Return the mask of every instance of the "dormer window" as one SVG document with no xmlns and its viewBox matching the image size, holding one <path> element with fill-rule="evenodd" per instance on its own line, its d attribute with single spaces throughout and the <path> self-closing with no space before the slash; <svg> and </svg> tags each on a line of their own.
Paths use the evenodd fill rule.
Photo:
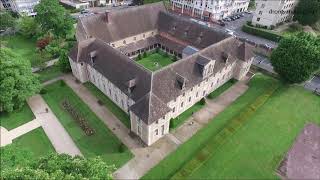
<svg viewBox="0 0 320 180">
<path fill-rule="evenodd" d="M 91 63 L 94 64 L 95 64 L 97 53 L 97 51 L 92 51 L 91 53 L 90 51 L 90 55 Z"/>
<path fill-rule="evenodd" d="M 124 39 L 123 44 L 126 44 L 126 41 Z"/>
<path fill-rule="evenodd" d="M 222 52 L 221 55 L 221 57 L 224 63 L 227 63 L 228 62 L 229 54 L 225 52 Z"/>
<path fill-rule="evenodd" d="M 129 93 L 133 93 L 131 92 L 135 89 L 136 85 L 136 79 L 134 78 L 126 82 L 126 87 L 127 85 L 128 91 Z"/>
<path fill-rule="evenodd" d="M 184 89 L 186 85 L 186 80 L 187 82 L 186 78 L 185 78 L 182 76 L 178 74 L 177 75 L 177 83 L 180 90 L 183 90 Z"/>
</svg>

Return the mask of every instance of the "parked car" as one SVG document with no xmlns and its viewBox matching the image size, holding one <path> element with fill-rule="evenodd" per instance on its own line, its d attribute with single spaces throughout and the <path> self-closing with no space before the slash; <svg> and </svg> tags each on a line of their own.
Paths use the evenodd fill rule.
<svg viewBox="0 0 320 180">
<path fill-rule="evenodd" d="M 233 21 L 237 19 L 236 18 L 232 16 L 230 19 Z"/>
<path fill-rule="evenodd" d="M 90 12 L 88 9 L 83 9 L 79 12 L 82 14 L 86 14 Z"/>
</svg>

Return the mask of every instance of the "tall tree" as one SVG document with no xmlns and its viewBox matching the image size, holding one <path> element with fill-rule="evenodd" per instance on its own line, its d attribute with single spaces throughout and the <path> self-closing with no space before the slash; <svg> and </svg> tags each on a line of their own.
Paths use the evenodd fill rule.
<svg viewBox="0 0 320 180">
<path fill-rule="evenodd" d="M 59 37 L 66 37 L 67 34 L 72 30 L 73 26 L 73 22 L 72 18 L 68 12 L 66 11 L 64 7 L 60 5 L 58 0 L 41 0 L 39 4 L 35 6 L 35 10 L 37 13 L 35 20 L 40 24 L 41 28 L 44 32 L 51 31 L 55 35 Z"/>
<path fill-rule="evenodd" d="M 10 12 L 6 11 L 0 11 L 0 30 L 6 30 L 7 28 L 11 28 L 15 27 L 16 21 L 16 20 L 12 15 Z"/>
<path fill-rule="evenodd" d="M 312 25 L 319 21 L 320 17 L 320 0 L 300 0 L 295 8 L 294 13 L 294 20 L 298 20 L 299 23 L 303 25 Z"/>
<path fill-rule="evenodd" d="M 74 157 L 64 154 L 59 155 L 55 153 L 56 154 L 51 154 L 44 157 L 40 158 L 33 163 L 29 165 L 16 167 L 12 168 L 8 168 L 2 171 L 1 175 L 3 179 L 64 179 L 112 179 L 112 173 L 115 169 L 114 166 L 110 166 L 105 163 L 101 158 L 97 158 L 85 159 L 78 156 Z"/>
<path fill-rule="evenodd" d="M 282 78 L 290 83 L 299 83 L 304 81 L 308 79 L 316 70 L 320 68 L 320 38 L 307 33 L 301 33 L 298 34 L 284 37 L 280 42 L 277 48 L 272 52 L 271 57 L 271 61 L 273 66 L 275 70 Z"/>
<path fill-rule="evenodd" d="M 17 55 L 10 49 L 5 47 L 1 47 L 0 56 L 0 112 L 5 111 L 10 112 L 16 109 L 21 108 L 27 98 L 31 96 L 35 93 L 39 91 L 40 87 L 40 84 L 36 76 L 32 73 L 31 68 L 30 62 L 21 58 Z"/>
<path fill-rule="evenodd" d="M 69 61 L 68 55 L 68 51 L 64 50 L 61 50 L 61 53 L 59 59 L 59 66 L 61 71 L 66 73 L 71 71 L 71 67 Z"/>
<path fill-rule="evenodd" d="M 29 38 L 30 38 L 38 34 L 40 30 L 39 28 L 40 28 L 38 24 L 36 23 L 34 18 L 27 16 L 22 16 L 19 20 L 18 26 L 19 28 L 20 33 L 25 36 Z"/>
</svg>

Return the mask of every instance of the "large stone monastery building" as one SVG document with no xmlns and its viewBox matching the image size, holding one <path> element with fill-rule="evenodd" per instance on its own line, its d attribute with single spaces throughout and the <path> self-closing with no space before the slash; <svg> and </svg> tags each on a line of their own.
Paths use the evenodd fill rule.
<svg viewBox="0 0 320 180">
<path fill-rule="evenodd" d="M 141 6 L 81 18 L 78 22 L 76 35 L 78 44 L 70 51 L 69 58 L 74 76 L 82 82 L 90 81 L 130 116 L 131 126 L 131 131 L 141 138 L 145 144 L 150 145 L 169 132 L 169 121 L 177 116 L 232 78 L 239 79 L 243 78 L 248 72 L 253 59 L 252 47 L 222 32 L 217 31 L 174 15 L 168 13 L 162 2 Z M 177 61 L 156 71 L 152 72 L 135 62 L 135 57 L 140 53 L 154 50 L 156 48 L 176 56 Z"/>
</svg>

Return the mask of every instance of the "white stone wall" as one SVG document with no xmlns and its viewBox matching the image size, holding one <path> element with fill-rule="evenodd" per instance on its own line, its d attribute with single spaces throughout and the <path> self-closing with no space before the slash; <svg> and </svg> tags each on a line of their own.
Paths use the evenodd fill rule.
<svg viewBox="0 0 320 180">
<path fill-rule="evenodd" d="M 88 75 L 87 68 L 87 64 L 82 62 L 78 63 L 73 61 L 70 57 L 69 60 L 72 71 L 73 75 L 81 82 L 83 83 L 84 82 L 88 81 Z"/>
<path fill-rule="evenodd" d="M 88 66 L 89 78 L 90 82 L 91 82 L 107 96 L 125 112 L 128 114 L 129 114 L 129 112 L 128 107 L 130 107 L 133 103 L 134 105 L 134 101 L 132 100 L 124 93 L 111 82 L 101 74 L 93 68 L 90 66 Z"/>
<path fill-rule="evenodd" d="M 140 40 L 141 40 L 154 36 L 157 34 L 158 34 L 158 30 L 156 29 L 149 31 L 139 34 L 123 39 L 113 42 L 107 43 L 111 46 L 115 48 L 118 48 L 122 46 L 126 46 L 128 44 L 139 41 Z"/>
</svg>

